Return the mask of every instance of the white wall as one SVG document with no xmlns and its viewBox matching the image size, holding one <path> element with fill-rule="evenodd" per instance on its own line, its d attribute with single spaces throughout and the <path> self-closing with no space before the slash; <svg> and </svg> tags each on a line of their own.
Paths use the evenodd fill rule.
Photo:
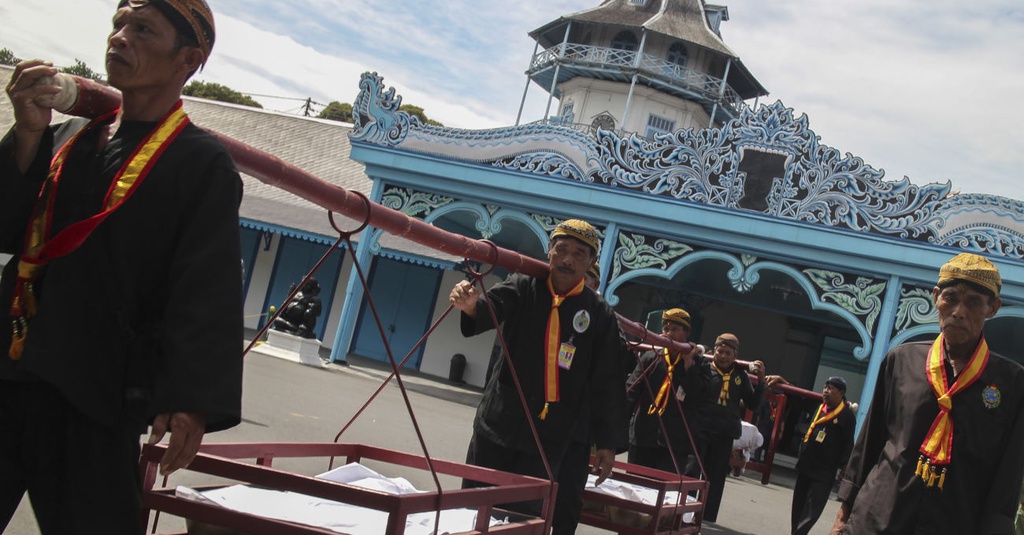
<svg viewBox="0 0 1024 535">
<path fill-rule="evenodd" d="M 244 326 L 249 329 L 257 329 L 259 324 L 259 315 L 267 311 L 262 309 L 267 294 L 277 252 L 280 245 L 280 234 L 273 234 L 269 250 L 264 251 L 262 239 L 255 260 L 252 266 L 247 266 L 251 274 L 249 286 L 244 305 Z"/>
<path fill-rule="evenodd" d="M 458 352 L 467 357 L 467 365 L 462 379 L 469 385 L 483 387 L 487 365 L 495 339 L 495 332 L 491 331 L 469 338 L 463 337 L 460 328 L 460 312 L 454 309 L 437 328 L 427 341 L 420 367 L 420 372 L 445 378 L 449 375 L 451 357 Z M 432 320 L 436 321 L 449 306 L 448 297 L 451 288 L 466 277 L 462 272 L 446 271 L 443 276 Z M 500 281 L 499 277 L 487 276 L 483 285 L 487 288 Z"/>
<path fill-rule="evenodd" d="M 697 128 L 707 128 L 709 117 L 702 107 L 693 102 L 671 96 L 641 85 L 635 87 L 629 115 L 624 126 L 623 121 L 629 84 L 581 78 L 578 77 L 561 85 L 562 97 L 557 108 L 553 109 L 552 114 L 558 114 L 569 103 L 573 104 L 574 122 L 582 124 L 590 124 L 596 116 L 606 112 L 616 119 L 616 127 L 644 135 L 649 115 L 654 114 L 676 122 L 675 129 Z"/>
</svg>

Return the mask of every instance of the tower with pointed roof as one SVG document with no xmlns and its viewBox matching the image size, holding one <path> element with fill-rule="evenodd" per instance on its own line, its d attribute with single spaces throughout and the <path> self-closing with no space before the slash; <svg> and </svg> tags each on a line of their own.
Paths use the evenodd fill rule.
<svg viewBox="0 0 1024 535">
<path fill-rule="evenodd" d="M 706 4 L 703 0 L 605 0 L 600 6 L 561 17 L 529 33 L 537 45 L 526 75 L 549 94 L 545 115 L 551 121 L 594 132 L 597 128 L 637 133 L 648 137 L 678 129 L 716 127 L 738 116 L 749 100 L 768 95 L 766 90 L 724 42 L 720 33 L 720 24 L 729 19 L 726 6 Z"/>
</svg>

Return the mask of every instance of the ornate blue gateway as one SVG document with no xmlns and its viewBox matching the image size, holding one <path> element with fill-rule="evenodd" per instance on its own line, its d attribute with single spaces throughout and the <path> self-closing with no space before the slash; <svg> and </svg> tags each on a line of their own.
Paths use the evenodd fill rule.
<svg viewBox="0 0 1024 535">
<path fill-rule="evenodd" d="M 761 213 L 769 216 L 945 246 L 1018 260 L 1024 259 L 1024 202 L 995 196 L 951 193 L 951 183 L 916 186 L 906 178 L 898 181 L 883 181 L 884 173 L 864 163 L 863 159 L 820 143 L 817 135 L 808 128 L 806 114 L 797 118 L 780 102 L 742 111 L 740 117 L 719 129 L 683 130 L 649 139 L 635 135 L 623 136 L 607 131 L 598 131 L 596 139 L 568 128 L 544 124 L 475 131 L 428 126 L 398 109 L 401 99 L 375 74 L 364 74 L 356 104 L 356 127 L 351 141 L 387 146 L 480 163 L 509 170 L 586 183 L 594 183 L 684 201 Z"/>
<path fill-rule="evenodd" d="M 756 294 L 764 278 L 807 301 L 811 317 L 822 314 L 849 327 L 859 340 L 849 353 L 867 369 L 862 392 L 872 391 L 878 363 L 892 344 L 937 331 L 930 293 L 939 265 L 962 249 L 987 255 L 998 264 L 1004 276 L 1004 307 L 999 317 L 1023 318 L 1024 280 L 1024 202 L 1000 197 L 953 193 L 951 183 L 916 186 L 907 179 L 890 181 L 860 158 L 820 143 L 804 114 L 798 117 L 780 102 L 745 111 L 719 129 L 682 130 L 649 138 L 600 130 L 593 136 L 562 126 L 539 124 L 475 131 L 429 126 L 398 110 L 401 100 L 376 74 L 364 74 L 355 107 L 356 127 L 351 136 L 353 158 L 367 165 L 367 173 L 378 181 L 377 201 L 430 222 L 459 212 L 469 231 L 493 240 L 511 220 L 537 240 L 535 250 L 543 251 L 549 230 L 561 219 L 578 216 L 592 221 L 604 233 L 601 260 L 604 295 L 611 304 L 628 309 L 631 303 L 619 303 L 619 292 L 634 282 L 671 288 L 679 275 L 706 261 L 726 276 L 726 289 L 739 296 Z"/>
</svg>

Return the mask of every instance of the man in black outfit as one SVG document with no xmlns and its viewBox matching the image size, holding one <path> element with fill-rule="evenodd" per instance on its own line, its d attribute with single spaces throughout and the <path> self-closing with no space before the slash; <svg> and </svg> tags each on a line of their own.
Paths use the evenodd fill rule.
<svg viewBox="0 0 1024 535">
<path fill-rule="evenodd" d="M 688 372 L 686 398 L 693 398 L 700 416 L 696 441 L 696 455 L 688 465 L 686 475 L 695 478 L 700 477 L 702 467 L 698 459 L 702 461 L 705 478 L 709 484 L 704 511 L 704 520 L 715 523 L 721 503 L 732 450 L 733 440 L 741 437 L 741 420 L 745 409 L 756 410 L 762 401 L 764 389 L 765 367 L 761 360 L 750 362 L 748 370 L 742 369 L 735 364 L 739 354 L 739 340 L 734 334 L 724 333 L 716 338 L 712 361 L 700 358 Z M 749 371 L 759 378 L 755 387 L 748 375 Z"/>
<path fill-rule="evenodd" d="M 791 524 L 793 535 L 807 535 L 822 513 L 836 479 L 837 470 L 845 466 L 852 450 L 855 430 L 855 416 L 845 397 L 847 386 L 843 377 L 833 376 L 826 381 L 822 393 L 822 403 L 811 416 L 811 421 L 802 443 L 800 455 L 796 467 L 798 473 L 793 493 Z"/>
<path fill-rule="evenodd" d="M 692 450 L 685 423 L 695 420 L 694 403 L 684 403 L 685 392 L 694 389 L 685 384 L 687 370 L 692 368 L 696 359 L 703 358 L 703 347 L 695 345 L 689 354 L 677 354 L 665 348 L 658 348 L 646 352 L 640 356 L 634 369 L 626 381 L 627 399 L 633 411 L 630 426 L 628 462 L 674 473 L 685 469 L 687 456 Z M 686 342 L 690 333 L 690 314 L 680 308 L 673 308 L 662 312 L 662 335 L 678 342 Z M 668 434 L 667 440 L 662 431 L 662 423 Z M 687 419 L 680 412 L 680 406 L 685 411 Z"/>
<path fill-rule="evenodd" d="M 0 278 L 0 531 L 5 527 L 27 490 L 42 535 L 74 533 L 141 534 L 140 434 L 151 425 L 150 444 L 171 436 L 159 469 L 165 474 L 190 465 L 205 434 L 239 424 L 242 380 L 242 293 L 238 212 L 243 184 L 229 155 L 213 137 L 189 122 L 179 95 L 185 82 L 208 60 L 214 41 L 213 15 L 204 0 L 121 0 L 113 17 L 105 57 L 109 84 L 121 91 L 121 107 L 92 121 L 76 119 L 50 127 L 52 97 L 63 90 L 47 82 L 58 73 L 51 63 L 34 60 L 19 63 L 6 90 L 14 109 L 15 125 L 0 143 L 0 252 L 15 255 Z"/>
<path fill-rule="evenodd" d="M 585 274 L 597 259 L 601 241 L 595 228 L 583 220 L 565 220 L 552 231 L 548 247 L 549 274 L 545 279 L 516 273 L 487 291 L 486 300 L 468 280 L 456 284 L 449 296 L 450 303 L 461 311 L 462 335 L 471 336 L 499 327 L 509 349 L 508 359 L 499 358 L 494 363 L 473 423 L 473 434 L 466 457 L 469 464 L 547 479 L 548 475 L 530 429 L 531 420 L 536 430 L 554 481 L 558 481 L 561 465 L 584 417 L 588 419 L 590 438 L 597 448 L 593 472 L 599 474 L 599 483 L 610 475 L 616 452 L 625 447 L 626 413 L 625 394 L 622 384 L 621 341 L 617 320 L 609 305 L 584 283 Z M 514 509 L 529 514 L 540 514 L 539 503 L 515 504 Z M 528 407 L 525 414 L 511 373 L 513 366 Z M 495 322 L 487 303 L 494 305 Z M 467 480 L 467 487 L 478 484 Z"/>
</svg>

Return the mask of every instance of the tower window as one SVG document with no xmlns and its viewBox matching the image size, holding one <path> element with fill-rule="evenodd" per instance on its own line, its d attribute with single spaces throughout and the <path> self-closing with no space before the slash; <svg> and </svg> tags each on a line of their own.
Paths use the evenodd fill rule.
<svg viewBox="0 0 1024 535">
<path fill-rule="evenodd" d="M 560 117 L 562 122 L 569 124 L 573 123 L 574 119 L 573 107 L 573 103 L 568 103 L 563 105 Z"/>
<path fill-rule="evenodd" d="M 611 48 L 620 50 L 631 51 L 636 51 L 638 47 L 638 42 L 634 33 L 628 30 L 624 30 L 615 35 L 611 42 Z"/>
<path fill-rule="evenodd" d="M 667 60 L 671 63 L 680 66 L 686 66 L 688 58 L 688 51 L 684 43 L 677 41 L 670 46 L 667 53 Z"/>
<path fill-rule="evenodd" d="M 655 137 L 656 134 L 669 133 L 675 130 L 675 122 L 667 118 L 652 114 L 651 114 L 648 119 L 647 127 L 645 132 L 645 136 L 651 138 Z"/>
</svg>

